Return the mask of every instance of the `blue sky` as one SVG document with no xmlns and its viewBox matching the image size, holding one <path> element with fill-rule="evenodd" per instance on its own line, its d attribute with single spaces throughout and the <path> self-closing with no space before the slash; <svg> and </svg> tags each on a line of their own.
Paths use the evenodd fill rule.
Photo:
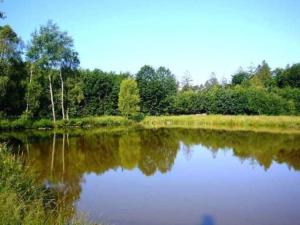
<svg viewBox="0 0 300 225">
<path fill-rule="evenodd" d="M 7 20 L 0 22 L 10 24 L 26 43 L 30 40 L 30 35 L 39 25 L 45 24 L 50 18 L 73 37 L 76 49 L 80 53 L 81 67 L 90 69 L 97 68 L 107 71 L 128 71 L 134 73 L 138 71 L 141 66 L 148 64 L 157 67 L 161 65 L 168 67 L 180 79 L 185 71 L 189 71 L 195 84 L 203 82 L 210 76 L 211 72 L 215 72 L 218 79 L 227 78 L 241 66 L 246 69 L 252 62 L 255 66 L 265 58 L 272 68 L 279 67 L 284 67 L 288 64 L 300 62 L 300 0 L 253 0 L 243 1 L 232 0 L 222 1 L 212 0 L 208 1 L 184 0 L 64 0 L 5 0 L 0 6 L 7 13 Z"/>
</svg>

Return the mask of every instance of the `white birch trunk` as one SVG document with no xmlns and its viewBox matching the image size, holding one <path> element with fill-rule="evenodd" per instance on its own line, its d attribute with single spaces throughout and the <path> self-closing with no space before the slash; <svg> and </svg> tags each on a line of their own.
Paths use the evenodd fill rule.
<svg viewBox="0 0 300 225">
<path fill-rule="evenodd" d="M 28 116 L 29 108 L 29 103 L 30 93 L 30 89 L 28 89 L 26 106 L 26 116 Z M 29 87 L 31 85 L 33 73 L 32 64 L 30 67 L 30 74 Z"/>
<path fill-rule="evenodd" d="M 56 123 L 55 110 L 54 102 L 53 98 L 53 94 L 52 85 L 51 76 L 49 72 L 48 76 L 49 80 L 49 87 L 51 102 L 52 112 L 53 118 L 53 122 Z"/>
<path fill-rule="evenodd" d="M 60 72 L 61 88 L 61 104 L 62 114 L 63 120 L 65 119 L 65 115 L 64 104 L 64 83 L 62 75 L 62 70 L 60 67 Z"/>
</svg>

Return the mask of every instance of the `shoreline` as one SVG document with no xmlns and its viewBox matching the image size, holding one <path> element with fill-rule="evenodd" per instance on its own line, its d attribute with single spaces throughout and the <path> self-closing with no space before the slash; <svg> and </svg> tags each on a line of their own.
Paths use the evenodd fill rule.
<svg viewBox="0 0 300 225">
<path fill-rule="evenodd" d="M 121 127 L 128 128 L 136 127 L 149 129 L 166 128 L 206 129 L 213 130 L 242 131 L 270 132 L 275 133 L 300 133 L 300 116 L 248 116 L 240 115 L 242 116 L 218 115 L 178 115 L 176 116 L 147 116 L 141 121 L 135 121 L 119 116 L 104 116 L 77 118 L 71 119 L 68 121 L 58 120 L 55 124 L 50 120 L 44 119 L 33 121 L 23 119 L 11 120 L 0 120 L 0 131 L 10 132 L 11 131 L 25 131 L 32 130 L 36 131 L 51 130 L 60 130 L 69 129 L 73 130 L 80 129 L 111 128 Z"/>
</svg>

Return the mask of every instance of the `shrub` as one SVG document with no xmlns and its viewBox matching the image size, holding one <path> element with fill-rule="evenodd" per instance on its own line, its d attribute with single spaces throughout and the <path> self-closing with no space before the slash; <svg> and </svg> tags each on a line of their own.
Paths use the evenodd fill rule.
<svg viewBox="0 0 300 225">
<path fill-rule="evenodd" d="M 145 116 L 143 113 L 136 113 L 138 114 L 131 115 L 129 118 L 129 119 L 134 121 L 137 122 L 142 122 L 140 121 L 144 120 Z"/>
<path fill-rule="evenodd" d="M 65 216 L 59 209 L 59 205 L 55 197 L 56 195 L 55 191 L 48 190 L 42 185 L 37 184 L 34 175 L 30 170 L 26 169 L 22 163 L 17 157 L 12 155 L 6 147 L 2 144 L 0 144 L 0 224 L 11 225 L 19 224 L 26 225 L 52 225 L 50 224 L 63 225 L 67 224 L 72 225 L 87 225 L 91 223 L 84 219 L 79 219 L 71 215 Z M 57 208 L 53 208 L 49 205 L 53 205 Z"/>
<path fill-rule="evenodd" d="M 35 121 L 32 125 L 33 128 L 53 128 L 54 126 L 52 120 L 46 119 L 43 119 Z"/>
<path fill-rule="evenodd" d="M 30 128 L 32 124 L 31 120 L 27 119 L 27 117 L 26 116 L 22 116 L 16 120 L 12 121 L 11 126 L 12 129 L 23 129 Z"/>
</svg>

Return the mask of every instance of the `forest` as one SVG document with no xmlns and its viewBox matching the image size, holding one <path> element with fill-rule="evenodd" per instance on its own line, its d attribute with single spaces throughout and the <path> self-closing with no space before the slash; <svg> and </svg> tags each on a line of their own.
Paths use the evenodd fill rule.
<svg viewBox="0 0 300 225">
<path fill-rule="evenodd" d="M 55 120 L 90 116 L 109 115 L 120 115 L 120 103 L 118 105 L 121 82 L 127 79 L 135 80 L 138 97 L 134 103 L 138 105 L 136 111 L 143 115 L 213 114 L 236 115 L 298 115 L 300 111 L 300 63 L 272 70 L 266 61 L 255 67 L 253 66 L 246 70 L 241 68 L 231 75 L 231 80 L 219 82 L 214 73 L 204 84 L 194 85 L 188 71 L 179 82 L 169 69 L 162 66 L 157 68 L 145 64 L 136 74 L 127 73 L 105 72 L 99 69 L 90 70 L 80 68 L 79 54 L 75 49 L 72 37 L 66 32 L 61 30 L 58 25 L 50 21 L 33 32 L 30 40 L 26 46 L 11 26 L 7 25 L 0 26 L 0 118 L 5 119 L 25 118 L 29 120 L 34 120 L 46 118 Z"/>
</svg>

